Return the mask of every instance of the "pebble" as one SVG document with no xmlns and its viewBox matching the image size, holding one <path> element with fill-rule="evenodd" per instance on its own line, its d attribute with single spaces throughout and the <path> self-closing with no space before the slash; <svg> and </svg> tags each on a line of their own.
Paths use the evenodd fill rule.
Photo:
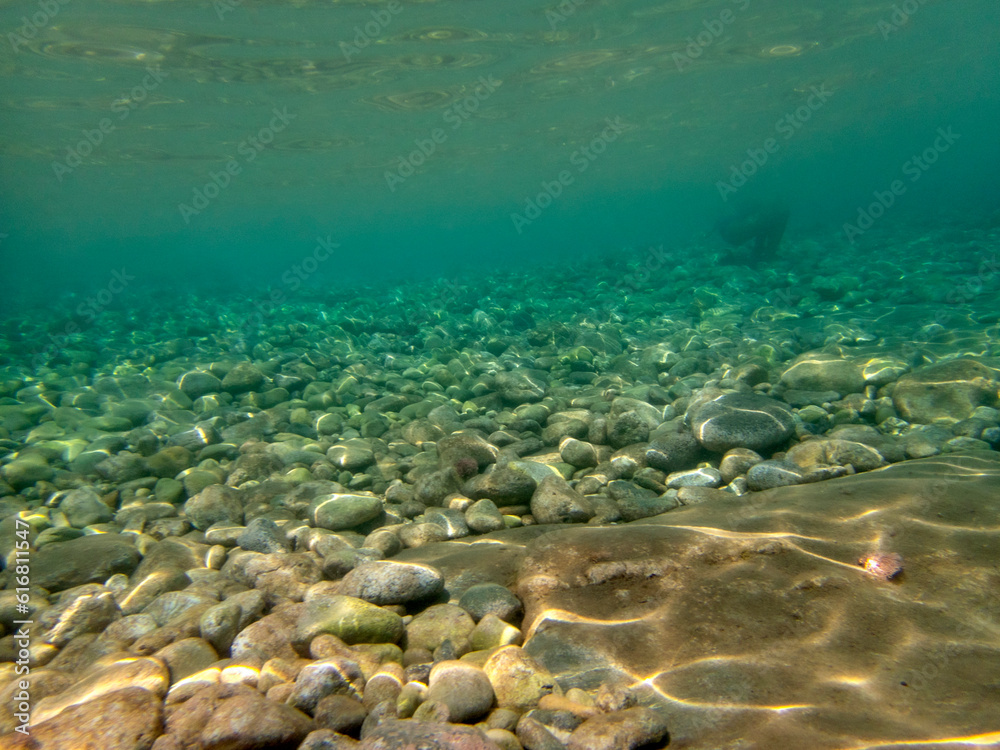
<svg viewBox="0 0 1000 750">
<path fill-rule="evenodd" d="M 666 494 L 660 495 L 650 490 L 638 487 L 630 482 L 622 480 L 616 480 L 608 484 L 608 492 L 615 502 L 621 514 L 622 520 L 633 521 L 658 515 L 676 508 L 679 504 L 675 497 Z"/>
<path fill-rule="evenodd" d="M 59 502 L 59 509 L 65 516 L 71 526 L 81 529 L 97 523 L 106 523 L 112 520 L 115 514 L 100 498 L 91 488 L 81 488 L 67 492 Z"/>
<path fill-rule="evenodd" d="M 264 553 L 278 553 L 290 551 L 290 544 L 281 529 L 270 518 L 260 517 L 252 520 L 236 538 L 236 543 L 242 550 Z"/>
<path fill-rule="evenodd" d="M 367 710 L 357 698 L 340 694 L 332 694 L 320 699 L 315 707 L 313 715 L 316 726 L 343 734 L 357 734 L 361 727 L 367 715 Z"/>
<path fill-rule="evenodd" d="M 354 529 L 381 517 L 384 512 L 381 500 L 374 496 L 333 493 L 316 497 L 309 506 L 309 516 L 317 527 L 335 531 Z"/>
<path fill-rule="evenodd" d="M 361 564 L 345 575 L 340 585 L 341 593 L 378 605 L 401 604 L 435 597 L 444 591 L 444 578 L 439 571 L 430 566 L 386 561 L 378 561 Z"/>
<path fill-rule="evenodd" d="M 634 750 L 644 745 L 663 742 L 669 732 L 665 718 L 661 713 L 645 707 L 634 707 L 610 713 L 596 715 L 584 721 L 571 735 L 567 744 L 567 750 Z"/>
<path fill-rule="evenodd" d="M 851 360 L 816 352 L 798 356 L 781 375 L 780 379 L 783 385 L 792 390 L 809 391 L 835 391 L 841 396 L 862 391 L 865 385 L 865 377 L 860 366 Z"/>
<path fill-rule="evenodd" d="M 121 618 L 121 611 L 111 592 L 104 591 L 79 596 L 63 607 L 58 619 L 42 636 L 42 641 L 61 648 L 77 637 L 86 633 L 99 633 L 116 620 Z M 45 613 L 45 621 L 56 613 L 51 609 Z"/>
<path fill-rule="evenodd" d="M 402 543 L 408 548 L 415 548 L 438 542 L 446 541 L 448 537 L 447 532 L 441 525 L 433 523 L 414 523 L 406 525 L 399 529 L 399 537 Z"/>
<path fill-rule="evenodd" d="M 339 657 L 333 657 L 318 660 L 304 666 L 299 672 L 295 680 L 295 687 L 287 701 L 288 704 L 306 713 L 312 714 L 322 699 L 335 694 L 342 695 L 352 698 L 359 698 L 364 686 L 363 675 L 359 666 L 355 663 Z"/>
<path fill-rule="evenodd" d="M 721 473 L 716 469 L 708 467 L 675 472 L 666 477 L 666 487 L 672 489 L 679 489 L 683 487 L 693 487 L 716 488 L 722 485 L 723 481 Z"/>
<path fill-rule="evenodd" d="M 577 468 L 590 468 L 598 465 L 599 459 L 597 448 L 590 443 L 570 437 L 566 437 L 559 443 L 559 453 L 563 461 Z"/>
<path fill-rule="evenodd" d="M 805 479 L 805 471 L 795 463 L 782 460 L 767 460 L 756 464 L 749 469 L 746 476 L 749 489 L 753 491 L 760 491 L 802 483 Z"/>
<path fill-rule="evenodd" d="M 507 588 L 498 584 L 486 583 L 471 586 L 462 594 L 457 605 L 470 614 L 474 621 L 478 622 L 486 616 L 491 614 L 506 622 L 515 624 L 519 623 L 523 613 L 523 606 L 519 598 Z"/>
<path fill-rule="evenodd" d="M 546 726 L 536 719 L 529 715 L 525 715 L 518 722 L 516 730 L 516 738 L 526 750 L 565 750 L 565 744 L 552 734 Z"/>
<path fill-rule="evenodd" d="M 489 498 L 499 505 L 508 505 L 529 502 L 537 486 L 537 482 L 527 471 L 508 465 L 501 466 L 497 465 L 487 473 L 478 476 L 469 481 L 467 488 L 469 497 L 473 499 Z"/>
<path fill-rule="evenodd" d="M 318 635 L 325 633 L 333 635 L 349 645 L 357 643 L 396 643 L 403 634 L 404 626 L 402 618 L 396 613 L 354 597 L 342 595 L 324 595 L 308 600 L 296 624 L 295 642 L 306 644 Z"/>
<path fill-rule="evenodd" d="M 360 743 L 352 738 L 343 735 L 327 729 L 321 729 L 310 732 L 296 750 L 354 750 L 360 747 Z"/>
<path fill-rule="evenodd" d="M 587 522 L 595 515 L 594 507 L 587 498 L 576 491 L 561 477 L 547 476 L 539 482 L 530 500 L 531 512 L 537 523 Z"/>
<path fill-rule="evenodd" d="M 58 716 L 71 707 L 90 702 L 98 698 L 129 688 L 138 688 L 160 699 L 166 694 L 170 679 L 168 669 L 161 660 L 149 657 L 140 657 L 121 660 L 119 653 L 100 659 L 85 670 L 81 677 L 68 688 L 55 695 L 39 699 L 33 707 L 31 718 L 32 724 L 38 724 Z"/>
<path fill-rule="evenodd" d="M 27 735 L 14 734 L 3 739 L 4 750 L 66 750 L 70 748 L 84 750 L 136 750 L 140 748 L 151 748 L 161 730 L 163 719 L 163 706 L 158 695 L 140 687 L 122 686 L 121 689 L 92 697 L 84 702 L 70 706 L 60 713 L 45 720 L 39 720 L 37 714 L 32 717 L 32 725 Z"/>
<path fill-rule="evenodd" d="M 893 404 L 901 416 L 908 421 L 923 424 L 930 424 L 940 420 L 951 422 L 969 418 L 978 406 L 992 406 L 996 399 L 997 387 L 997 373 L 989 367 L 970 359 L 957 359 L 921 367 L 900 377 L 892 391 Z"/>
<path fill-rule="evenodd" d="M 754 465 L 761 462 L 763 458 L 756 452 L 743 448 L 735 448 L 726 452 L 720 461 L 719 470 L 723 483 L 730 484 L 736 477 L 744 475 Z"/>
<path fill-rule="evenodd" d="M 452 604 L 436 604 L 429 607 L 414 617 L 406 627 L 406 642 L 408 648 L 422 648 L 433 652 L 448 640 L 454 644 L 467 643 L 476 625 L 465 610 Z"/>
<path fill-rule="evenodd" d="M 252 391 L 260 390 L 265 381 L 265 375 L 252 363 L 241 362 L 236 364 L 226 373 L 221 382 L 221 388 L 234 395 Z"/>
<path fill-rule="evenodd" d="M 786 454 L 785 459 L 807 470 L 833 466 L 850 466 L 856 471 L 860 472 L 873 470 L 884 466 L 888 463 L 876 449 L 858 442 L 838 439 L 818 439 L 804 442 L 790 448 Z"/>
<path fill-rule="evenodd" d="M 177 705 L 166 717 L 165 733 L 183 748 L 213 748 L 296 747 L 315 726 L 309 717 L 291 706 L 269 700 L 252 688 L 237 684 L 219 684 L 205 687 L 186 701 Z"/>
<path fill-rule="evenodd" d="M 519 646 L 506 646 L 495 652 L 485 663 L 483 669 L 492 684 L 498 707 L 525 711 L 537 705 L 542 696 L 563 693 L 552 674 L 542 667 Z"/>
<path fill-rule="evenodd" d="M 744 448 L 760 452 L 776 447 L 787 441 L 794 434 L 794 418 L 787 406 L 773 399 L 758 394 L 732 393 L 719 396 L 695 407 L 688 415 L 693 434 L 700 444 L 709 450 L 723 453 L 734 448 Z"/>
<path fill-rule="evenodd" d="M 487 714 L 494 702 L 493 688 L 488 677 L 478 668 L 461 661 L 440 661 L 435 664 L 430 671 L 427 700 L 440 702 L 447 706 L 450 721 L 465 723 L 473 721 Z"/>
<path fill-rule="evenodd" d="M 500 530 L 505 528 L 505 523 L 502 515 L 493 501 L 486 497 L 472 504 L 465 512 L 465 521 L 471 531 L 482 534 Z"/>
<path fill-rule="evenodd" d="M 217 484 L 211 484 L 186 501 L 184 505 L 184 514 L 196 529 L 205 530 L 218 522 L 242 526 L 244 517 L 243 508 L 238 491 L 232 488 Z"/>
<path fill-rule="evenodd" d="M 139 565 L 140 555 L 130 537 L 113 534 L 95 534 L 45 546 L 33 555 L 31 568 L 32 584 L 54 592 L 88 583 L 103 582 L 116 573 L 130 574 Z"/>
<path fill-rule="evenodd" d="M 479 621 L 470 637 L 470 643 L 473 651 L 485 651 L 505 645 L 523 645 L 523 634 L 519 629 L 505 622 L 493 614 L 487 614 Z"/>
<path fill-rule="evenodd" d="M 478 728 L 412 719 L 388 719 L 371 731 L 362 741 L 360 750 L 399 750 L 410 747 L 425 750 L 498 750 L 496 745 Z"/>
</svg>

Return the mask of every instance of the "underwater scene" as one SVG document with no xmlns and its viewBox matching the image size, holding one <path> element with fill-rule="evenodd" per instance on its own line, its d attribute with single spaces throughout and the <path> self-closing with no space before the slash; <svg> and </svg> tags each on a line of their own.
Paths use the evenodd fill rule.
<svg viewBox="0 0 1000 750">
<path fill-rule="evenodd" d="M 984 0 L 1 0 L 0 18 L 0 750 L 979 750 L 1000 745 L 1000 3 Z"/>
</svg>

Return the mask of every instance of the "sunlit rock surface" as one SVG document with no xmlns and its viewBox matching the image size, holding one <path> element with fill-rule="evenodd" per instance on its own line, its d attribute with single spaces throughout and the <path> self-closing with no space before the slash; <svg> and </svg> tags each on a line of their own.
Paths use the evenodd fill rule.
<svg viewBox="0 0 1000 750">
<path fill-rule="evenodd" d="M 445 573 L 451 594 L 488 579 L 511 584 L 525 602 L 525 650 L 557 676 L 564 689 L 616 683 L 667 714 L 671 747 L 708 750 L 723 747 L 795 748 L 933 747 L 979 747 L 1000 745 L 996 709 L 1000 699 L 1000 465 L 995 453 L 983 452 L 910 461 L 861 475 L 686 507 L 652 519 L 611 527 L 533 527 L 495 534 L 474 544 L 445 543 L 405 552 L 402 557 L 432 562 Z M 874 552 L 895 553 L 902 559 L 902 572 L 887 581 L 865 571 L 858 560 Z"/>
</svg>

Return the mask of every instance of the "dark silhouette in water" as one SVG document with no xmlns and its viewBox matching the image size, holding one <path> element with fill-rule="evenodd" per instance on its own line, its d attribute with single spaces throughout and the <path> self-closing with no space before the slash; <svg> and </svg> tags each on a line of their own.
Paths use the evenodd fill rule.
<svg viewBox="0 0 1000 750">
<path fill-rule="evenodd" d="M 717 231 L 726 242 L 738 248 L 753 240 L 752 256 L 754 260 L 766 260 L 774 257 L 778 249 L 786 227 L 790 212 L 783 204 L 775 202 L 748 204 L 719 220 L 716 225 Z"/>
</svg>

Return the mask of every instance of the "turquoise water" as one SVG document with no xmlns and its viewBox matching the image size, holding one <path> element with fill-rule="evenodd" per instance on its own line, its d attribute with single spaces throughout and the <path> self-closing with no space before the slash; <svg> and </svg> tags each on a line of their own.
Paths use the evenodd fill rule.
<svg viewBox="0 0 1000 750">
<path fill-rule="evenodd" d="M 738 1 L 506 3 L 433 2 L 361 3 L 56 2 L 5 2 L 0 16 L 7 41 L 0 50 L 3 79 L 2 213 L 4 288 L 11 296 L 98 291 L 122 265 L 142 284 L 269 283 L 324 236 L 341 245 L 333 263 L 323 265 L 321 284 L 344 278 L 432 277 L 539 261 L 563 263 L 582 254 L 649 245 L 681 246 L 704 233 L 727 207 L 717 185 L 755 153 L 761 163 L 740 194 L 779 194 L 792 208 L 791 231 L 841 227 L 898 178 L 908 187 L 884 221 L 898 223 L 943 212 L 975 213 L 997 208 L 1000 8 L 993 2 L 802 2 Z M 951 128 L 961 138 L 912 184 L 903 164 L 934 144 L 938 128 Z M 528 225 L 513 218 L 558 189 L 560 172 L 573 181 Z"/>
<path fill-rule="evenodd" d="M 627 747 L 750 748 L 998 747 L 1000 495 L 1000 4 L 995 0 L 572 0 L 552 1 L 0 0 L 0 749 L 247 747 L 306 750 L 401 747 L 596 748 L 612 730 Z"/>
</svg>

